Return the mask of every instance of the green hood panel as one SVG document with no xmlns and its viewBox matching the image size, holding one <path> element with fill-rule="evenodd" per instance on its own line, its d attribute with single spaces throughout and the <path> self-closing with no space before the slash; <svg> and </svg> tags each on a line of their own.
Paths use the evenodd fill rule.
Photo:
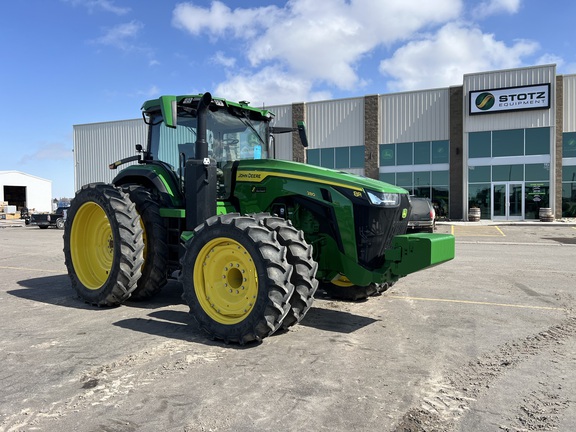
<svg viewBox="0 0 576 432">
<path fill-rule="evenodd" d="M 403 194 L 409 194 L 405 189 L 376 180 L 361 176 L 341 171 L 314 166 L 297 162 L 278 160 L 264 159 L 266 160 L 243 160 L 239 162 L 236 180 L 241 181 L 259 182 L 270 176 L 298 179 L 310 182 L 316 182 L 356 190 L 368 189 L 373 191 L 380 192 Z"/>
</svg>

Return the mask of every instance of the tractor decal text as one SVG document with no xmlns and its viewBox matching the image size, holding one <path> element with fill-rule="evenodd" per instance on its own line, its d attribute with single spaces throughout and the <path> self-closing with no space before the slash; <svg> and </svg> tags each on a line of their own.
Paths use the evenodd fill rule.
<svg viewBox="0 0 576 432">
<path fill-rule="evenodd" d="M 302 175 L 292 174 L 284 172 L 262 171 L 238 171 L 236 177 L 236 181 L 241 182 L 261 182 L 270 177 L 275 177 L 285 179 L 289 179 L 300 180 L 308 182 L 321 183 L 321 184 L 335 186 L 353 190 L 359 192 L 361 197 L 362 188 L 354 185 L 331 181 L 324 178 L 318 178 Z"/>
</svg>

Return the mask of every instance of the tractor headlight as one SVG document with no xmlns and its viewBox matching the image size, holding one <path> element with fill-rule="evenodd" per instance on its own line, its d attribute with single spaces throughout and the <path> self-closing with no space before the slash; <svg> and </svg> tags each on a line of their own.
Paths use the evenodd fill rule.
<svg viewBox="0 0 576 432">
<path fill-rule="evenodd" d="M 395 193 L 378 192 L 374 191 L 366 190 L 366 193 L 370 201 L 373 205 L 390 207 L 399 205 L 400 198 L 399 194 Z"/>
</svg>

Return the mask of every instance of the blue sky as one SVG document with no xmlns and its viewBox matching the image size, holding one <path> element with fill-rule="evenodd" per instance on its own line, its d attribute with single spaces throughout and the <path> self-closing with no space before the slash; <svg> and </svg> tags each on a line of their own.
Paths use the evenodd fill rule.
<svg viewBox="0 0 576 432">
<path fill-rule="evenodd" d="M 16 0 L 3 2 L 0 18 L 0 89 L 3 101 L 0 118 L 0 170 L 15 170 L 52 180 L 54 198 L 74 196 L 72 125 L 137 118 L 143 101 L 163 95 L 208 92 L 233 100 L 249 100 L 254 105 L 321 100 L 459 85 L 464 73 L 555 63 L 559 74 L 576 74 L 576 39 L 573 33 L 576 4 L 571 0 L 540 1 L 536 0 L 299 0 L 191 1 L 149 0 Z"/>
</svg>

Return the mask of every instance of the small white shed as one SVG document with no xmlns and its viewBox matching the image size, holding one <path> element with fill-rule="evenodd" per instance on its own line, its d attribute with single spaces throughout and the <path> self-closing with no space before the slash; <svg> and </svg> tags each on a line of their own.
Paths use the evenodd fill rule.
<svg viewBox="0 0 576 432">
<path fill-rule="evenodd" d="M 50 212 L 52 209 L 52 181 L 17 171 L 0 171 L 0 202 L 7 202 L 11 206 L 16 206 L 17 211 L 24 207 L 40 212 Z"/>
</svg>

